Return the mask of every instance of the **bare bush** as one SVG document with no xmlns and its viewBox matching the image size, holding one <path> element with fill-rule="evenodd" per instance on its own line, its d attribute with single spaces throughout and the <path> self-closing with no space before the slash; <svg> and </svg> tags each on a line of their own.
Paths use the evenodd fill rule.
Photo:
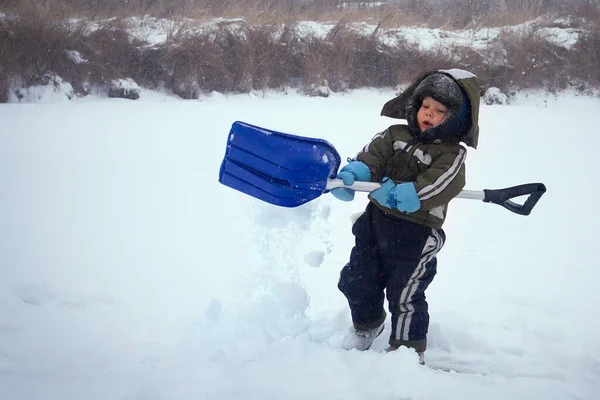
<svg viewBox="0 0 600 400">
<path fill-rule="evenodd" d="M 9 96 L 10 84 L 8 80 L 8 77 L 0 67 L 0 103 L 5 103 L 9 101 Z"/>
<path fill-rule="evenodd" d="M 91 63 L 88 71 L 91 80 L 96 83 L 103 83 L 118 78 L 126 76 L 138 75 L 140 66 L 139 46 L 145 43 L 133 41 L 127 32 L 126 27 L 116 20 L 97 28 L 84 36 L 84 44 L 85 52 Z"/>
<path fill-rule="evenodd" d="M 18 76 L 27 85 L 36 84 L 50 71 L 61 71 L 67 79 L 72 79 L 76 80 L 78 72 L 66 51 L 70 49 L 76 50 L 80 44 L 81 36 L 77 29 L 72 30 L 52 17 L 52 12 L 44 7 L 23 7 L 21 13 L 13 18 L 5 18 L 0 21 L 0 52 L 3 56 L 0 60 L 0 68 L 3 72 L 4 80 Z"/>
<path fill-rule="evenodd" d="M 365 87 L 392 87 L 405 84 L 424 71 L 442 68 L 464 68 L 479 75 L 487 87 L 497 87 L 505 91 L 532 88 L 561 89 L 574 84 L 580 87 L 600 87 L 599 65 L 600 61 L 600 13 L 594 5 L 588 5 L 586 17 L 559 23 L 576 24 L 583 33 L 575 47 L 568 49 L 554 45 L 546 40 L 534 24 L 518 32 L 504 30 L 495 46 L 483 52 L 464 45 L 441 46 L 425 51 L 397 36 L 393 42 L 382 40 L 383 28 L 395 19 L 387 7 L 346 10 L 325 36 L 301 33 L 291 13 L 297 10 L 305 13 L 315 9 L 334 10 L 342 4 L 335 1 L 312 2 L 314 7 L 285 1 L 278 6 L 281 21 L 277 23 L 264 22 L 277 14 L 264 15 L 260 23 L 239 20 L 227 21 L 201 31 L 193 22 L 175 21 L 166 43 L 155 45 L 135 40 L 128 32 L 127 19 L 117 18 L 95 23 L 92 16 L 75 23 L 65 17 L 73 6 L 88 13 L 101 2 L 72 0 L 61 0 L 62 7 L 51 7 L 57 0 L 44 0 L 37 2 L 9 2 L 14 14 L 0 20 L 0 101 L 8 101 L 8 84 L 18 77 L 19 84 L 27 86 L 46 82 L 51 74 L 57 74 L 70 83 L 77 94 L 85 95 L 92 84 L 106 88 L 113 79 L 131 78 L 143 87 L 168 89 L 181 97 L 191 99 L 213 91 L 228 93 L 295 87 L 308 92 L 307 88 L 324 87 L 336 91 Z M 170 6 L 172 12 L 201 4 L 215 10 L 227 3 L 210 0 L 165 2 L 156 0 L 128 1 L 128 7 L 138 7 L 141 11 Z M 352 12 L 378 14 L 377 27 L 370 36 L 357 31 Z M 525 7 L 533 13 L 551 6 L 547 1 L 498 2 L 507 10 L 511 7 Z M 399 2 L 396 7 L 406 6 L 413 15 L 429 11 L 430 1 Z M 254 5 L 258 11 L 268 6 L 268 1 L 247 0 L 230 5 L 237 7 Z M 478 15 L 489 9 L 479 4 L 469 15 Z M 117 6 L 117 1 L 107 0 L 107 4 Z M 465 0 L 453 0 L 456 7 Z"/>
<path fill-rule="evenodd" d="M 70 83 L 77 94 L 85 94 L 89 84 L 103 84 L 112 79 L 136 73 L 140 67 L 139 44 L 131 41 L 124 27 L 117 21 L 103 25 L 98 29 L 91 29 L 86 21 L 74 23 L 55 17 L 55 10 L 51 10 L 44 3 L 39 7 L 22 7 L 19 13 L 11 17 L 0 20 L 0 55 L 0 68 L 3 82 L 17 76 L 24 86 L 39 84 L 45 81 L 50 74 L 57 74 Z"/>
<path fill-rule="evenodd" d="M 595 30 L 588 32 L 581 37 L 570 55 L 571 76 L 579 81 L 580 88 L 584 89 L 586 84 L 596 88 L 600 87 L 600 30 L 598 26 Z"/>
<path fill-rule="evenodd" d="M 500 41 L 506 52 L 506 61 L 498 66 L 492 65 L 487 68 L 487 83 L 491 86 L 495 86 L 505 90 L 509 90 L 533 88 L 544 88 L 552 90 L 560 89 L 564 81 L 569 79 L 568 59 L 569 55 L 567 49 L 551 44 L 541 36 L 536 28 L 527 28 L 519 32 L 510 32 L 506 31 L 500 35 Z"/>
<path fill-rule="evenodd" d="M 167 74 L 166 81 L 168 86 L 177 94 L 184 98 L 198 98 L 203 91 L 208 92 L 213 90 L 223 92 L 233 91 L 234 85 L 234 80 L 228 72 L 219 48 L 209 35 L 188 36 L 184 34 L 175 46 L 168 46 L 163 48 L 161 62 L 164 66 Z M 234 38 L 231 43 L 237 42 Z"/>
<path fill-rule="evenodd" d="M 350 0 L 302 0 L 154 0 L 4 0 L 0 8 L 11 11 L 26 4 L 43 5 L 47 8 L 72 16 L 85 17 L 89 19 L 148 15 L 167 18 L 184 17 L 188 18 L 241 17 L 252 23 L 287 23 L 303 20 L 330 21 L 365 22 L 374 23 L 386 17 L 388 24 L 394 27 L 419 24 L 431 27 L 445 27 L 463 28 L 467 26 L 493 26 L 512 25 L 550 13 L 570 14 L 574 15 L 581 9 L 594 9 L 596 13 L 599 4 L 598 0 L 489 0 L 485 1 L 463 0 L 396 0 L 392 1 Z"/>
</svg>

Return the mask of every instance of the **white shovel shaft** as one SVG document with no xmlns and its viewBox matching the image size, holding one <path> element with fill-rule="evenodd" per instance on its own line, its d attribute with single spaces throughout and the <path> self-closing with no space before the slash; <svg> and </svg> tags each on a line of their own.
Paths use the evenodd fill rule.
<svg viewBox="0 0 600 400">
<path fill-rule="evenodd" d="M 382 184 L 375 182 L 368 182 L 356 181 L 351 185 L 345 185 L 342 180 L 338 179 L 329 179 L 327 182 L 327 190 L 330 190 L 338 188 L 346 188 L 362 192 L 370 192 L 380 188 Z M 479 200 L 483 200 L 485 197 L 485 193 L 482 191 L 466 190 L 462 190 L 457 197 L 458 198 Z"/>
<path fill-rule="evenodd" d="M 366 192 L 370 192 L 380 188 L 382 184 L 375 182 L 371 182 L 355 181 L 352 185 L 346 186 L 342 180 L 338 179 L 329 179 L 327 182 L 327 190 L 331 190 L 337 188 L 348 188 L 357 191 Z"/>
</svg>

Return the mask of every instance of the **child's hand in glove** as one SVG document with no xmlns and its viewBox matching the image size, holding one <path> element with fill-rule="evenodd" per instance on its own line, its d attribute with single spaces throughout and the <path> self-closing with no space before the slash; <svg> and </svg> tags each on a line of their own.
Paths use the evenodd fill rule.
<svg viewBox="0 0 600 400">
<path fill-rule="evenodd" d="M 356 181 L 371 181 L 371 174 L 367 165 L 360 161 L 352 161 L 342 168 L 336 177 L 343 181 L 345 185 L 352 185 L 356 179 Z M 351 189 L 343 188 L 331 189 L 331 193 L 337 198 L 343 201 L 350 201 L 354 199 L 355 191 Z"/>
<path fill-rule="evenodd" d="M 371 196 L 379 203 L 385 207 L 390 208 L 395 208 L 400 211 L 409 213 L 417 211 L 420 207 L 420 201 L 413 183 L 409 182 L 396 184 L 390 179 L 386 177 L 383 181 L 382 187 L 370 193 Z"/>
</svg>

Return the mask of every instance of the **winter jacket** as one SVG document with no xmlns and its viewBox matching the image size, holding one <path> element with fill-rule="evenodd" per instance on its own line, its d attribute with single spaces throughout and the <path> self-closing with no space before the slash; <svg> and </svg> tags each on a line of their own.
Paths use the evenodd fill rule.
<svg viewBox="0 0 600 400">
<path fill-rule="evenodd" d="M 408 125 L 401 124 L 392 126 L 375 136 L 355 158 L 368 166 L 371 173 L 371 181 L 380 182 L 386 176 L 397 182 L 413 182 L 420 200 L 420 209 L 412 213 L 407 213 L 385 207 L 370 196 L 369 200 L 385 212 L 396 217 L 434 228 L 441 228 L 445 220 L 449 201 L 457 196 L 464 187 L 466 182 L 465 171 L 466 148 L 460 144 L 458 140 L 436 140 L 431 143 L 420 142 L 418 136 L 409 129 Z M 442 72 L 452 76 L 468 95 L 471 105 L 471 126 L 467 133 L 459 139 L 469 146 L 476 148 L 478 141 L 478 118 L 480 94 L 479 82 L 476 76 L 466 71 L 454 70 L 435 71 L 425 74 L 418 79 L 401 94 L 384 105 L 381 114 L 393 118 L 406 119 L 406 105 L 420 81 L 434 72 Z"/>
</svg>

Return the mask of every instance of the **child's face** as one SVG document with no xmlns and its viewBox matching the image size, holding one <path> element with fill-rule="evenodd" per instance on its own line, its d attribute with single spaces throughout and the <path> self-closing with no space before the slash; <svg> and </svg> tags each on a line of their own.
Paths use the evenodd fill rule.
<svg viewBox="0 0 600 400">
<path fill-rule="evenodd" d="M 424 131 L 437 125 L 442 122 L 447 115 L 448 109 L 445 105 L 437 101 L 431 97 L 427 96 L 423 100 L 422 104 L 418 112 L 417 116 L 417 120 L 420 130 Z"/>
</svg>

